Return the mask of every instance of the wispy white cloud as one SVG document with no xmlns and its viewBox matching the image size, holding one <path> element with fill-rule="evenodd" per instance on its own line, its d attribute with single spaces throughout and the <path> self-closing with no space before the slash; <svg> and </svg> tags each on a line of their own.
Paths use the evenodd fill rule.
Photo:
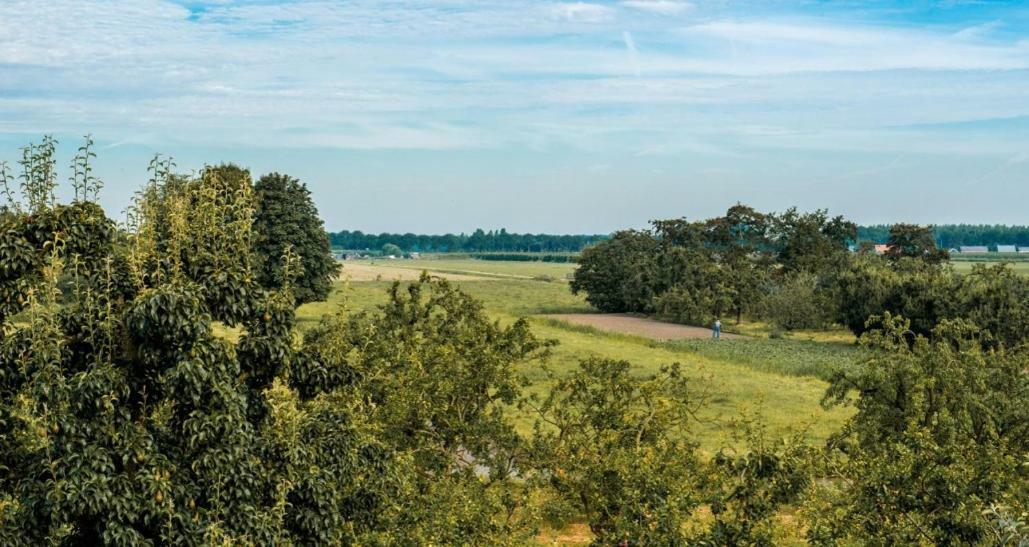
<svg viewBox="0 0 1029 547">
<path fill-rule="evenodd" d="M 925 70 L 1017 70 L 1029 68 L 1029 49 L 1022 43 L 991 43 L 968 40 L 966 36 L 915 29 L 840 24 L 817 20 L 783 22 L 719 20 L 682 28 L 679 33 L 686 41 L 706 37 L 730 45 L 733 53 L 724 63 L 725 70 L 743 73 L 779 73 L 805 71 L 864 71 L 910 69 Z"/>
<path fill-rule="evenodd" d="M 639 60 L 639 53 L 637 49 L 631 33 L 627 31 L 623 31 L 623 40 L 630 58 L 634 73 L 637 77 L 641 76 L 641 70 Z"/>
<path fill-rule="evenodd" d="M 650 12 L 666 15 L 670 15 L 679 14 L 693 9 L 693 4 L 684 1 L 670 0 L 625 0 L 620 3 L 629 8 Z"/>
<path fill-rule="evenodd" d="M 613 19 L 615 11 L 605 5 L 582 2 L 575 2 L 573 3 L 558 3 L 552 7 L 554 13 L 557 17 L 571 21 L 579 22 L 596 23 L 607 21 Z"/>
</svg>

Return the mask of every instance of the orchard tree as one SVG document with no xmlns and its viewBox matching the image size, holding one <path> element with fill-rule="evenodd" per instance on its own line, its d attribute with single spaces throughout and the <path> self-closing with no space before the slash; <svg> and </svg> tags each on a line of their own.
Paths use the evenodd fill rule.
<svg viewBox="0 0 1029 547">
<path fill-rule="evenodd" d="M 388 243 L 382 246 L 381 252 L 383 256 L 387 256 L 399 257 L 403 256 L 403 250 L 397 245 L 392 243 Z"/>
<path fill-rule="evenodd" d="M 298 272 L 291 272 L 293 294 L 298 304 L 323 300 L 328 296 L 339 272 L 339 265 L 333 257 L 329 244 L 329 238 L 306 185 L 293 177 L 276 172 L 260 177 L 254 185 L 256 212 L 254 216 L 254 255 L 258 281 L 263 288 L 274 289 L 284 287 L 288 282 L 282 259 L 287 249 L 297 257 Z"/>
<path fill-rule="evenodd" d="M 595 359 L 582 362 L 579 369 L 568 377 L 558 379 L 548 396 L 540 400 L 529 398 L 522 403 L 537 414 L 532 447 L 535 472 L 533 478 L 552 496 L 551 519 L 566 515 L 582 516 L 589 526 L 596 545 L 680 545 L 688 543 L 686 524 L 701 501 L 696 482 L 700 476 L 695 447 L 686 434 L 690 420 L 703 401 L 703 397 L 694 393 L 677 365 L 665 369 L 651 378 L 639 379 L 631 376 L 628 362 Z"/>
<path fill-rule="evenodd" d="M 838 376 L 826 396 L 826 405 L 848 404 L 856 391 L 856 414 L 830 443 L 824 481 L 808 505 L 809 539 L 818 544 L 861 542 L 885 545 L 960 545 L 999 544 L 1000 531 L 994 516 L 999 511 L 1015 517 L 1029 509 L 1029 467 L 1023 464 L 1029 449 L 1029 374 L 1029 357 L 1024 346 L 1009 350 L 983 351 L 978 329 L 966 321 L 942 321 L 928 338 L 915 334 L 906 319 L 888 314 L 876 319 L 875 328 L 861 338 L 874 351 L 862 365 Z"/>
</svg>

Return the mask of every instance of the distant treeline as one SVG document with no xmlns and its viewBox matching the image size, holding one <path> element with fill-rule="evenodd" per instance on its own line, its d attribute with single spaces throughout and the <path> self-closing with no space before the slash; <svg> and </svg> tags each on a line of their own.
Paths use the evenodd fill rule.
<svg viewBox="0 0 1029 547">
<path fill-rule="evenodd" d="M 331 245 L 336 248 L 359 250 L 378 250 L 387 244 L 397 245 L 403 252 L 467 252 L 471 253 L 492 252 L 519 253 L 527 252 L 566 253 L 578 252 L 590 245 L 605 239 L 608 235 L 575 235 L 523 234 L 509 233 L 505 229 L 485 231 L 477 228 L 471 235 L 461 234 L 430 235 L 409 233 L 403 234 L 367 234 L 360 231 L 343 231 L 329 234 Z"/>
<path fill-rule="evenodd" d="M 950 249 L 966 245 L 986 246 L 1007 245 L 1029 246 L 1029 226 L 984 225 L 960 224 L 934 225 L 933 230 L 937 245 L 942 248 Z M 889 239 L 889 225 L 876 225 L 872 226 L 858 226 L 858 241 L 871 241 L 877 243 L 886 243 Z"/>
<path fill-rule="evenodd" d="M 329 234 L 331 245 L 336 248 L 359 250 L 367 249 L 378 250 L 387 244 L 395 244 L 405 252 L 525 253 L 576 253 L 591 245 L 609 238 L 609 235 L 600 234 L 586 235 L 526 234 L 509 233 L 505 229 L 485 231 L 477 228 L 472 234 L 456 234 L 432 235 L 408 233 L 402 234 L 383 233 L 375 234 L 346 230 Z M 933 226 L 933 230 L 937 245 L 942 248 L 955 248 L 965 245 L 1014 245 L 1029 246 L 1029 226 L 949 224 Z M 858 226 L 857 235 L 858 242 L 867 241 L 885 244 L 889 239 L 890 225 Z"/>
</svg>

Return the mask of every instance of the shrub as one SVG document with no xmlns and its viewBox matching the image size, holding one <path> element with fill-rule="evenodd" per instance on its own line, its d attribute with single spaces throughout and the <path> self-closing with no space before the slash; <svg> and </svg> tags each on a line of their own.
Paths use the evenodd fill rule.
<svg viewBox="0 0 1029 547">
<path fill-rule="evenodd" d="M 579 369 L 569 377 L 557 380 L 553 390 L 541 401 L 531 399 L 524 402 L 539 414 L 532 443 L 536 483 L 547 490 L 555 500 L 586 520 L 598 545 L 631 544 L 681 545 L 689 542 L 685 525 L 700 500 L 696 485 L 698 464 L 693 444 L 681 436 L 687 421 L 702 399 L 694 396 L 677 366 L 669 367 L 653 378 L 637 379 L 629 375 L 629 364 L 623 361 L 589 360 L 581 363 Z"/>
<path fill-rule="evenodd" d="M 912 333 L 908 320 L 885 314 L 861 340 L 873 350 L 861 367 L 838 374 L 826 396 L 826 404 L 846 404 L 852 391 L 857 393 L 857 413 L 829 445 L 825 484 L 815 492 L 808 506 L 809 539 L 820 544 L 856 542 L 899 545 L 972 545 L 996 542 L 997 523 L 990 516 L 990 508 L 1013 505 L 1015 515 L 1028 508 L 1029 468 L 1021 464 L 1029 450 L 1029 407 L 1024 403 L 1029 387 L 1029 357 L 1024 348 L 1011 351 L 983 351 L 979 331 L 966 321 L 943 320 L 928 338 Z"/>
<path fill-rule="evenodd" d="M 760 306 L 761 317 L 780 329 L 788 330 L 824 328 L 832 319 L 832 301 L 826 293 L 819 289 L 817 276 L 804 272 L 785 277 L 762 300 Z"/>
</svg>

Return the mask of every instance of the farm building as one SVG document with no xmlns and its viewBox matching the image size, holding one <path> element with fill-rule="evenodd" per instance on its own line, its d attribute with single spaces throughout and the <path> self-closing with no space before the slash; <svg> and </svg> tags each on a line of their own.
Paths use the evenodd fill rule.
<svg viewBox="0 0 1029 547">
<path fill-rule="evenodd" d="M 1029 253 L 1029 246 L 1022 246 L 1018 248 L 1018 252 L 1021 253 Z"/>
<path fill-rule="evenodd" d="M 1017 252 L 1015 245 L 997 245 L 997 253 L 1013 253 Z"/>
<path fill-rule="evenodd" d="M 960 246 L 960 253 L 965 254 L 984 254 L 989 252 L 987 246 Z"/>
<path fill-rule="evenodd" d="M 884 254 L 889 250 L 890 246 L 891 245 L 883 244 L 876 244 L 874 247 L 874 251 L 875 253 L 880 255 Z"/>
</svg>

